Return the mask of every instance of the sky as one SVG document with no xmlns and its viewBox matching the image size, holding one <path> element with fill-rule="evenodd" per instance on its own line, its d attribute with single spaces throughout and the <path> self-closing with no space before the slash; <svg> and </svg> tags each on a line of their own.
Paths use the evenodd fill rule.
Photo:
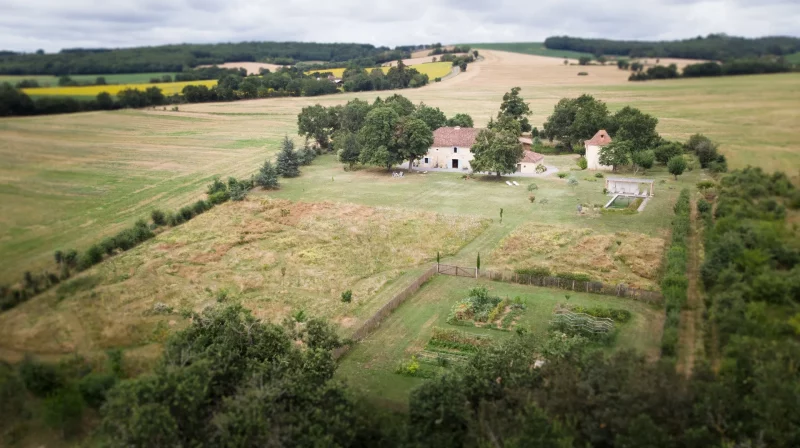
<svg viewBox="0 0 800 448">
<path fill-rule="evenodd" d="M 63 48 L 109 48 L 181 43 L 204 43 L 254 41 L 298 41 L 370 43 L 379 46 L 389 46 L 433 43 L 536 42 L 553 35 L 646 40 L 677 39 L 717 33 L 754 37 L 769 35 L 800 35 L 800 0 L 732 0 L 710 1 L 680 0 L 611 0 L 601 1 L 553 0 L 526 1 L 522 0 L 269 0 L 0 0 L 0 50 L 55 52 Z"/>
</svg>

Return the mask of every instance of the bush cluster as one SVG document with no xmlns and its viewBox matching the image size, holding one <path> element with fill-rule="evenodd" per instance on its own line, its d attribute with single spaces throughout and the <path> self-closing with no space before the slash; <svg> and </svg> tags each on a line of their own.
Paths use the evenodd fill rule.
<svg viewBox="0 0 800 448">
<path fill-rule="evenodd" d="M 678 339 L 678 329 L 680 318 L 680 311 L 687 301 L 688 280 L 686 271 L 687 263 L 688 240 L 690 228 L 690 196 L 688 189 L 683 189 L 674 207 L 675 216 L 673 220 L 672 240 L 666 256 L 665 274 L 661 282 L 661 288 L 664 296 L 666 317 L 662 341 L 662 355 L 666 357 L 675 357 Z"/>
</svg>

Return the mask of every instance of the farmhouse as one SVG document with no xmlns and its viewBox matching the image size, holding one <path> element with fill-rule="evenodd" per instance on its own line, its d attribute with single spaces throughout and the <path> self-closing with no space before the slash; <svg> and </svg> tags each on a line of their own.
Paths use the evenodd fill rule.
<svg viewBox="0 0 800 448">
<path fill-rule="evenodd" d="M 456 126 L 457 127 L 443 127 L 436 129 L 433 133 L 434 140 L 426 155 L 421 158 L 420 167 L 429 168 L 440 168 L 464 170 L 471 170 L 470 161 L 474 158 L 470 150 L 473 145 L 480 129 L 474 128 L 464 128 Z"/>
<path fill-rule="evenodd" d="M 591 139 L 584 142 L 585 146 L 585 155 L 588 165 L 588 169 L 593 170 L 606 170 L 611 171 L 614 167 L 606 165 L 602 165 L 599 160 L 601 147 L 605 146 L 612 142 L 611 138 L 605 130 L 599 130 Z"/>
<path fill-rule="evenodd" d="M 471 149 L 480 130 L 476 128 L 465 128 L 457 127 L 443 127 L 436 129 L 433 133 L 434 141 L 432 146 L 419 162 L 418 166 L 424 168 L 435 168 L 467 171 L 471 169 L 470 161 L 474 158 Z M 520 137 L 520 142 L 526 149 L 522 158 L 517 165 L 516 172 L 534 174 L 536 166 L 543 162 L 544 155 L 529 150 L 531 140 Z M 528 146 L 525 146 L 525 140 L 527 140 Z"/>
</svg>

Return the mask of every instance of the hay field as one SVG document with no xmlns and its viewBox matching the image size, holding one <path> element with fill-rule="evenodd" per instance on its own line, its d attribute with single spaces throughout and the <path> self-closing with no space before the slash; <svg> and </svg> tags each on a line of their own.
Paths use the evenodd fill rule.
<svg viewBox="0 0 800 448">
<path fill-rule="evenodd" d="M 663 256 L 665 242 L 663 238 L 630 232 L 600 233 L 588 228 L 569 228 L 539 225 L 529 222 L 520 226 L 501 241 L 493 254 L 493 266 L 508 270 L 537 267 L 547 267 L 554 275 L 559 272 L 588 274 L 593 280 L 598 280 L 610 284 L 625 284 L 631 287 L 642 289 L 657 289 L 657 277 Z"/>
<path fill-rule="evenodd" d="M 91 97 L 103 92 L 115 95 L 123 90 L 130 89 L 143 91 L 151 87 L 156 87 L 162 90 L 163 95 L 171 95 L 181 93 L 184 87 L 190 85 L 203 85 L 210 88 L 216 85 L 217 80 L 199 80 L 194 81 L 159 83 L 119 84 L 108 85 L 49 87 L 29 88 L 22 89 L 24 93 L 34 97 L 39 96 L 62 96 L 85 97 Z"/>
<path fill-rule="evenodd" d="M 181 311 L 198 311 L 217 302 L 239 302 L 265 320 L 276 322 L 303 309 L 307 315 L 329 318 L 345 331 L 372 315 L 385 302 L 376 297 L 406 270 L 434 261 L 437 249 L 445 256 L 456 252 L 485 229 L 488 220 L 424 212 L 347 204 L 294 202 L 263 198 L 221 205 L 183 225 L 167 231 L 139 247 L 112 258 L 31 301 L 0 315 L 0 346 L 7 352 L 71 353 L 76 350 L 85 353 L 121 346 L 135 348 L 159 342 L 174 328 L 186 323 Z M 350 288 L 354 294 L 352 304 L 341 303 L 341 293 Z M 154 313 L 157 302 L 172 309 L 169 313 Z"/>
<path fill-rule="evenodd" d="M 237 102 L 181 105 L 179 113 L 148 110 L 100 112 L 55 116 L 0 119 L 0 197 L 7 211 L 0 219 L 0 252 L 5 262 L 0 272 L 0 283 L 15 280 L 26 270 L 49 266 L 54 249 L 73 247 L 81 249 L 102 236 L 113 233 L 156 207 L 176 207 L 197 198 L 212 175 L 245 175 L 254 172 L 262 159 L 275 153 L 279 138 L 296 135 L 296 116 L 302 107 L 319 103 L 328 107 L 357 97 L 371 101 L 377 96 L 385 97 L 393 91 L 348 93 L 321 97 L 263 99 Z M 669 138 L 684 139 L 695 132 L 703 132 L 720 142 L 732 168 L 755 164 L 770 170 L 781 169 L 798 178 L 800 163 L 800 135 L 793 130 L 800 117 L 800 77 L 792 74 L 656 81 L 637 83 L 627 82 L 628 73 L 611 66 L 564 66 L 561 59 L 483 50 L 484 60 L 470 65 L 467 72 L 421 88 L 397 91 L 415 101 L 439 107 L 449 116 L 463 111 L 472 115 L 477 126 L 483 126 L 496 112 L 504 91 L 519 85 L 532 110 L 531 122 L 540 128 L 559 98 L 589 93 L 607 102 L 613 111 L 629 104 L 659 117 L 659 132 Z M 368 201 L 375 205 L 393 205 L 394 193 L 382 198 L 366 187 L 360 192 L 342 192 L 350 201 Z M 408 206 L 448 199 L 442 189 L 407 202 Z M 305 182 L 302 177 L 286 183 L 286 192 Z M 470 198 L 470 192 L 457 187 L 449 193 Z M 469 207 L 443 204 L 434 207 L 457 210 Z M 590 76 L 576 76 L 581 69 L 590 72 Z M 332 164 L 330 170 L 338 176 L 341 170 Z M 611 229 L 615 232 L 636 229 Z"/>
</svg>

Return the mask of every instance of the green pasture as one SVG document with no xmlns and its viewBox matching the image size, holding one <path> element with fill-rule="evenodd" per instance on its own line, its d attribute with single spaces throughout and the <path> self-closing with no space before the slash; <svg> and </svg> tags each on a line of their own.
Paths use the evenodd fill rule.
<svg viewBox="0 0 800 448">
<path fill-rule="evenodd" d="M 93 82 L 99 77 L 104 77 L 108 84 L 124 84 L 147 83 L 153 78 L 160 78 L 165 75 L 169 75 L 174 77 L 175 73 L 165 72 L 155 72 L 151 73 L 112 74 L 69 75 L 73 80 L 80 83 L 89 82 Z M 23 80 L 30 79 L 36 80 L 41 87 L 54 87 L 58 86 L 59 77 L 48 75 L 0 75 L 0 83 L 7 82 L 13 85 Z"/>
</svg>

